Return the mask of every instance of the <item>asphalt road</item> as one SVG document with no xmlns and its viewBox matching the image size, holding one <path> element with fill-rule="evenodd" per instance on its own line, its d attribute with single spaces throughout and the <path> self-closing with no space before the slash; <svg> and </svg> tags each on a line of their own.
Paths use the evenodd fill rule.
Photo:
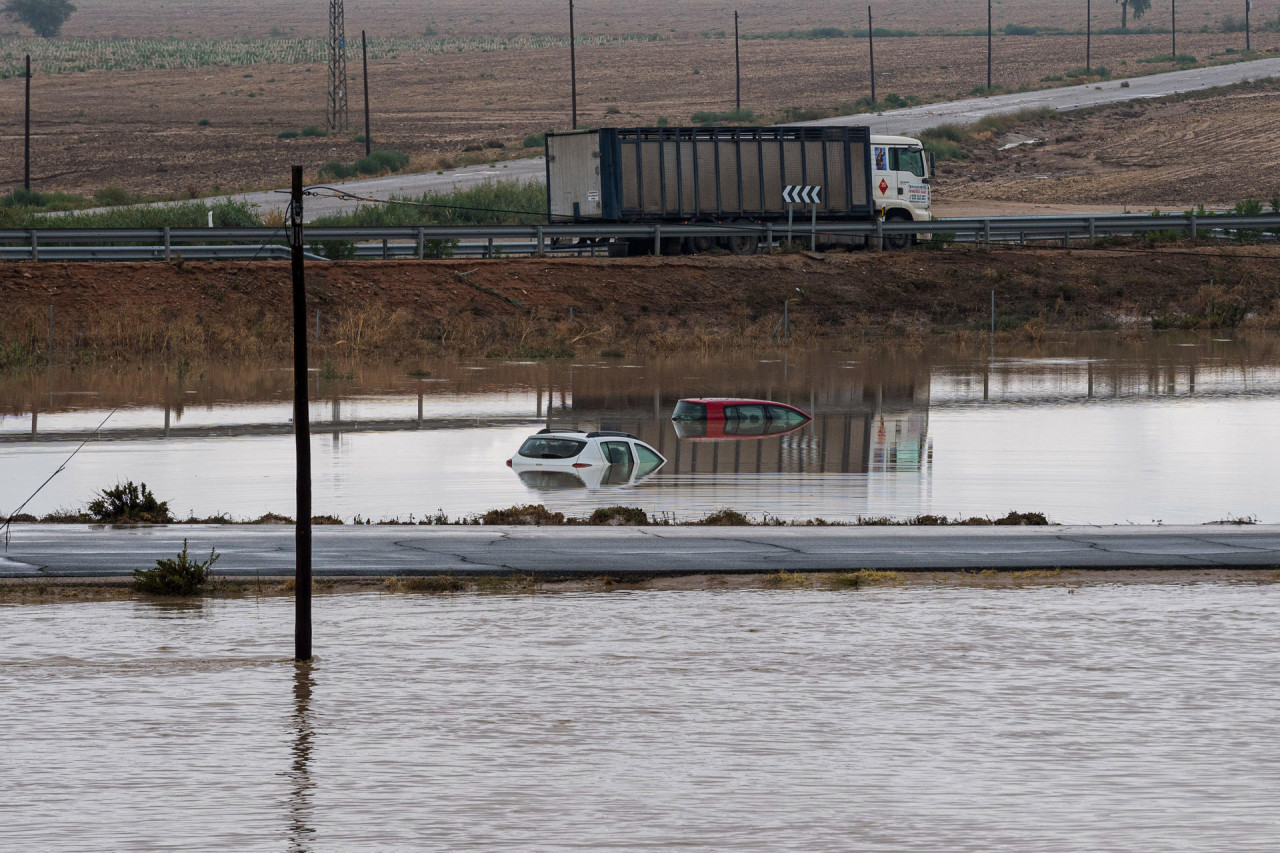
<svg viewBox="0 0 1280 853">
<path fill-rule="evenodd" d="M 641 573 L 653 575 L 836 570 L 871 568 L 902 570 L 1077 568 L 1084 569 L 1238 567 L 1280 566 L 1280 525 L 1245 526 L 945 528 L 846 527 L 816 528 L 583 527 L 579 528 L 354 526 L 314 528 L 313 562 L 316 576 L 375 576 L 449 573 L 459 574 L 534 573 L 550 576 Z M 173 556 L 188 537 L 192 554 L 207 555 L 212 546 L 222 555 L 215 570 L 228 576 L 293 574 L 293 527 L 206 526 L 124 527 L 15 524 L 9 550 L 0 553 L 0 577 L 95 577 L 128 575 L 136 568 L 151 568 L 157 558 Z"/>
<path fill-rule="evenodd" d="M 939 103 L 879 113 L 839 117 L 801 124 L 818 125 L 868 125 L 876 133 L 913 135 L 942 124 L 972 124 L 985 116 L 1047 106 L 1063 111 L 1130 100 L 1150 98 L 1280 76 L 1280 58 L 1269 58 L 1228 65 L 1171 72 L 1127 79 L 1128 87 L 1117 81 Z M 443 173 L 404 174 L 334 184 L 353 194 L 382 200 L 396 194 L 418 196 L 427 192 L 446 192 L 497 179 L 540 180 L 545 179 L 545 159 L 538 157 L 454 170 Z M 317 217 L 356 209 L 358 202 L 333 198 L 308 197 L 304 201 L 304 217 L 308 222 Z M 284 211 L 288 203 L 287 190 L 230 196 L 258 205 L 263 213 L 273 210 Z"/>
</svg>

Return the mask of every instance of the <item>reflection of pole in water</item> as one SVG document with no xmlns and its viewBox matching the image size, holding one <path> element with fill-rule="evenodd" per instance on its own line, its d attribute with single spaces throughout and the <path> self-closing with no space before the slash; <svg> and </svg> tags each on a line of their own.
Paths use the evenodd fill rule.
<svg viewBox="0 0 1280 853">
<path fill-rule="evenodd" d="M 315 831 L 312 820 L 312 791 L 315 786 L 311 778 L 309 768 L 314 732 L 310 716 L 310 703 L 313 684 L 311 661 L 295 663 L 293 691 L 294 695 L 294 711 L 292 721 L 292 762 L 287 775 L 291 783 L 289 806 L 289 825 L 290 851 L 308 851 L 315 839 Z"/>
</svg>

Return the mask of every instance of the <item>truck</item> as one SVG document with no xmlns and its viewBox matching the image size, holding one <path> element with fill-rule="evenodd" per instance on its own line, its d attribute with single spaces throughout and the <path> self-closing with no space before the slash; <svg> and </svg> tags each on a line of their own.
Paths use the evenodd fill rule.
<svg viewBox="0 0 1280 853">
<path fill-rule="evenodd" d="M 693 224 L 740 226 L 773 224 L 775 234 L 797 215 L 802 234 L 830 223 L 926 221 L 930 219 L 932 161 L 917 138 L 873 135 L 866 127 L 778 126 L 770 127 L 663 127 L 605 128 L 546 134 L 547 220 L 552 223 Z M 718 248 L 745 255 L 758 252 L 764 239 L 758 234 L 662 238 L 655 248 L 653 238 L 621 240 L 611 254 L 698 253 Z M 863 237 L 827 233 L 816 239 L 823 247 L 862 245 Z M 885 235 L 883 248 L 902 248 L 915 240 L 914 234 Z"/>
</svg>

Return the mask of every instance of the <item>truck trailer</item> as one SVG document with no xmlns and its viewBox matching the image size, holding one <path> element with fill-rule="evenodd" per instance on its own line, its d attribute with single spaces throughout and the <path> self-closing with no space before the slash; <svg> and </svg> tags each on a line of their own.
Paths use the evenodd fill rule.
<svg viewBox="0 0 1280 853">
<path fill-rule="evenodd" d="M 773 127 L 609 128 L 546 134 L 546 154 L 548 219 L 553 223 L 784 225 L 795 215 L 806 232 L 815 214 L 818 232 L 825 223 L 929 220 L 931 163 L 919 140 L 907 137 L 872 135 L 866 127 Z M 662 254 L 702 252 L 718 246 L 739 254 L 753 254 L 760 249 L 761 238 L 753 234 L 724 237 L 663 238 Z M 826 234 L 818 240 L 823 245 L 861 245 L 861 237 Z M 655 248 L 652 239 L 627 241 L 630 254 L 650 253 Z M 885 237 L 885 248 L 902 248 L 914 239 L 910 234 Z M 797 188 L 807 188 L 796 202 L 785 199 L 801 192 Z"/>
</svg>

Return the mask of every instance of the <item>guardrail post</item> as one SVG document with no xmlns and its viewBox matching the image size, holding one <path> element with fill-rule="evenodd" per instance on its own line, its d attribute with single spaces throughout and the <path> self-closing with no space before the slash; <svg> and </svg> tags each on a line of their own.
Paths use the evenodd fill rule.
<svg viewBox="0 0 1280 853">
<path fill-rule="evenodd" d="M 1091 244 L 1096 238 L 1096 222 L 1093 217 L 1089 217 L 1088 222 L 1088 231 L 1089 237 Z"/>
<path fill-rule="evenodd" d="M 772 222 L 766 222 L 766 251 L 770 253 L 773 249 L 773 245 L 774 239 Z"/>
<path fill-rule="evenodd" d="M 388 259 L 388 241 L 385 237 L 382 241 L 382 259 L 384 260 Z"/>
<path fill-rule="evenodd" d="M 167 262 L 171 260 L 171 242 L 170 227 L 167 226 L 163 228 L 164 233 L 164 253 L 165 261 Z"/>
<path fill-rule="evenodd" d="M 416 230 L 416 254 L 418 260 L 423 260 L 425 252 L 425 240 L 423 228 L 419 226 Z"/>
<path fill-rule="evenodd" d="M 1063 241 L 1063 247 L 1069 249 L 1070 247 L 1070 230 L 1064 230 Z"/>
<path fill-rule="evenodd" d="M 537 255 L 541 256 L 545 254 L 545 247 L 543 227 L 539 225 L 536 229 Z"/>
<path fill-rule="evenodd" d="M 488 259 L 492 259 L 494 250 L 494 239 L 491 235 L 487 241 L 486 253 L 485 257 Z"/>
<path fill-rule="evenodd" d="M 31 260 L 35 261 L 39 261 L 38 240 L 37 233 L 33 228 L 30 232 Z"/>
<path fill-rule="evenodd" d="M 987 220 L 983 220 L 983 241 L 986 248 L 990 248 L 991 244 L 991 223 L 989 219 Z"/>
<path fill-rule="evenodd" d="M 661 223 L 654 223 L 654 256 L 661 256 L 662 252 L 661 243 Z"/>
<path fill-rule="evenodd" d="M 875 230 L 874 237 L 871 241 L 868 247 L 870 250 L 877 251 L 883 249 L 883 219 L 878 216 L 875 219 Z"/>
<path fill-rule="evenodd" d="M 1198 226 L 1196 214 L 1192 213 L 1190 216 L 1190 236 L 1193 241 L 1197 239 Z"/>
</svg>

